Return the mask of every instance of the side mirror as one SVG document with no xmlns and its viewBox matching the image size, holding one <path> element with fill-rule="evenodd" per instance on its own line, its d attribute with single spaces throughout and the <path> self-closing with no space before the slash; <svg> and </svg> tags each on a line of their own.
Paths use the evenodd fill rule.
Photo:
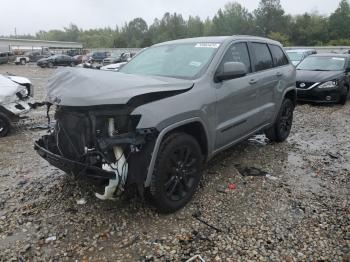
<svg viewBox="0 0 350 262">
<path fill-rule="evenodd" d="M 233 79 L 245 76 L 248 72 L 246 67 L 245 64 L 244 64 L 240 62 L 228 62 L 223 65 L 223 69 L 222 72 L 217 72 L 215 76 L 215 82 L 221 82 L 221 81 Z"/>
</svg>

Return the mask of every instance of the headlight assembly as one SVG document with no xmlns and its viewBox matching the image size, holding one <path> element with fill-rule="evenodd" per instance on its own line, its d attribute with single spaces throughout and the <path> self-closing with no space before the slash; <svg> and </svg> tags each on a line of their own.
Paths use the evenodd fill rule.
<svg viewBox="0 0 350 262">
<path fill-rule="evenodd" d="M 318 86 L 318 88 L 323 89 L 335 88 L 338 87 L 337 82 L 336 80 L 331 80 L 333 81 L 328 81 Z"/>
<path fill-rule="evenodd" d="M 16 93 L 17 97 L 20 99 L 22 99 L 28 97 L 29 93 L 27 88 L 23 88 L 23 89 Z"/>
<path fill-rule="evenodd" d="M 21 97 L 27 97 L 29 93 L 27 88 L 22 89 L 19 93 L 23 96 Z"/>
</svg>

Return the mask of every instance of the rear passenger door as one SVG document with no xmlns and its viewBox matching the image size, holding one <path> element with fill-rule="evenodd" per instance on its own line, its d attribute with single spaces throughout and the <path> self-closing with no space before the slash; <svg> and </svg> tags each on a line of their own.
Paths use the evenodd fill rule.
<svg viewBox="0 0 350 262">
<path fill-rule="evenodd" d="M 252 69 L 251 64 L 251 60 L 248 47 L 247 42 L 235 42 L 227 49 L 216 71 L 221 71 L 225 62 L 241 62 L 246 65 L 248 73 L 246 76 L 217 83 L 216 88 L 217 99 L 216 112 L 216 117 L 217 121 L 216 126 L 216 135 L 215 146 L 217 150 L 231 143 L 252 131 L 255 125 L 255 112 L 258 87 L 255 83 L 254 77 L 251 75 Z"/>
<path fill-rule="evenodd" d="M 278 82 L 278 78 L 282 77 L 283 73 L 274 67 L 274 62 L 268 44 L 263 42 L 251 42 L 249 46 L 252 54 L 253 54 L 253 60 L 252 58 L 255 85 L 257 89 L 258 97 L 255 105 L 256 109 L 256 113 L 255 118 L 257 128 L 258 127 L 268 124 L 274 116 L 275 102 L 274 102 L 276 94 L 275 94 Z"/>
</svg>

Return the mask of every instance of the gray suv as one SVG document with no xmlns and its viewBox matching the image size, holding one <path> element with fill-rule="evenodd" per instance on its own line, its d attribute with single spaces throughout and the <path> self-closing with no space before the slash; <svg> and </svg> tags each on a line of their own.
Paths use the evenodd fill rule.
<svg viewBox="0 0 350 262">
<path fill-rule="evenodd" d="M 178 40 L 155 45 L 141 52 L 118 72 L 113 72 L 72 68 L 58 70 L 55 76 L 49 81 L 48 90 L 49 103 L 56 105 L 56 125 L 49 133 L 35 142 L 35 148 L 39 155 L 55 166 L 70 174 L 103 178 L 109 182 L 104 191 L 96 194 L 99 199 L 109 199 L 126 191 L 147 194 L 160 212 L 173 212 L 184 206 L 192 197 L 201 179 L 204 163 L 223 150 L 261 131 L 272 141 L 281 142 L 287 138 L 291 129 L 296 98 L 295 76 L 296 72 L 279 43 L 268 39 L 248 36 L 229 36 L 227 37 L 208 37 Z"/>
</svg>

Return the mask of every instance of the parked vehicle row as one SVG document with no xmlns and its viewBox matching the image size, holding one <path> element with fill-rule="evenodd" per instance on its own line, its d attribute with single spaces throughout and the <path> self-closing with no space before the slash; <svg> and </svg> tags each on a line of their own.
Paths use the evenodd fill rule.
<svg viewBox="0 0 350 262">
<path fill-rule="evenodd" d="M 52 54 L 52 53 L 47 50 L 43 50 L 39 51 L 32 51 L 26 52 L 22 55 L 16 57 L 15 62 L 18 66 L 18 64 L 24 65 L 30 62 L 36 62 L 41 59 L 44 58 L 46 58 L 54 54 Z"/>
<path fill-rule="evenodd" d="M 191 200 L 201 179 L 204 163 L 220 152 L 257 133 L 264 132 L 269 140 L 281 143 L 288 138 L 293 122 L 293 112 L 297 101 L 335 102 L 345 104 L 349 96 L 350 74 L 350 54 L 307 54 L 295 67 L 280 43 L 265 38 L 244 36 L 207 37 L 177 40 L 155 45 L 144 50 L 130 60 L 132 53 L 116 53 L 106 60 L 106 53 L 100 52 L 89 54 L 87 63 L 94 69 L 103 62 L 119 61 L 104 66 L 99 70 L 87 70 L 83 68 L 60 68 L 52 78 L 47 88 L 48 103 L 55 105 L 55 127 L 35 142 L 34 146 L 39 155 L 53 165 L 67 173 L 102 178 L 110 181 L 104 192 L 99 192 L 95 195 L 102 200 L 110 199 L 126 190 L 136 191 L 140 194 L 147 192 L 158 211 L 166 213 L 173 212 L 181 208 Z M 29 80 L 21 77 L 0 75 L 0 137 L 8 133 L 11 123 L 30 110 L 33 105 L 33 88 Z M 85 60 L 87 56 L 54 55 L 37 60 L 37 65 L 41 67 L 68 66 L 72 67 Z"/>
<path fill-rule="evenodd" d="M 134 55 L 135 57 L 135 53 L 127 52 L 114 52 L 116 53 L 112 53 L 111 56 L 108 57 L 103 60 L 103 65 L 115 64 L 125 62 L 127 62 L 131 60 Z"/>
</svg>

